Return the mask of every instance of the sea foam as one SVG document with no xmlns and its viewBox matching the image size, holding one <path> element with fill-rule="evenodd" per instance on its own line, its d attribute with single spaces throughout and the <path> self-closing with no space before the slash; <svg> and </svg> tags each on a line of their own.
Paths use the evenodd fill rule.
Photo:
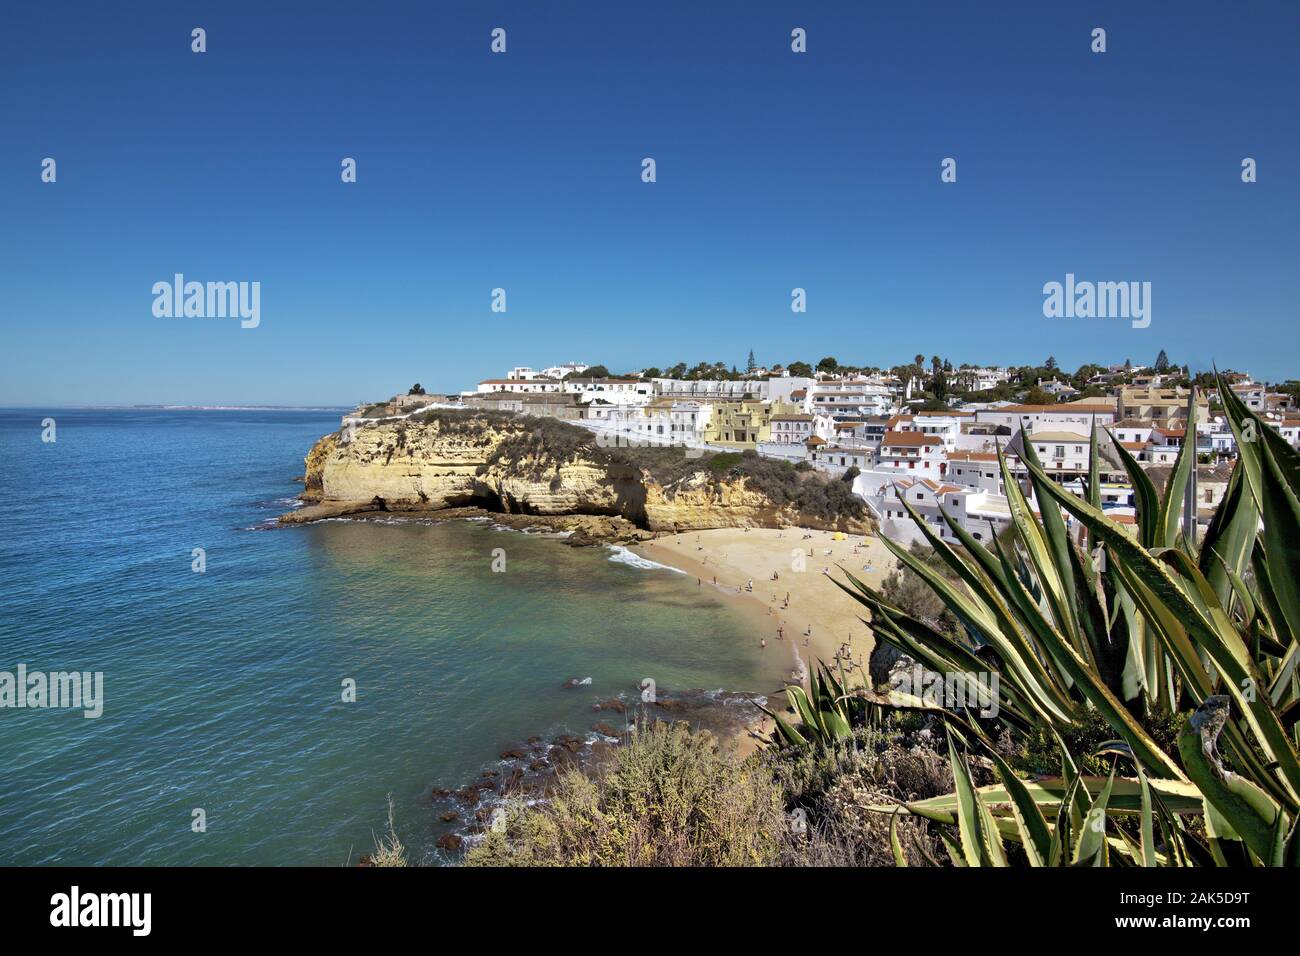
<svg viewBox="0 0 1300 956">
<path fill-rule="evenodd" d="M 687 573 L 676 568 L 650 560 L 639 555 L 620 545 L 608 545 L 613 554 L 608 559 L 612 562 L 626 564 L 633 567 L 646 570 L 660 569 L 682 574 Z"/>
</svg>

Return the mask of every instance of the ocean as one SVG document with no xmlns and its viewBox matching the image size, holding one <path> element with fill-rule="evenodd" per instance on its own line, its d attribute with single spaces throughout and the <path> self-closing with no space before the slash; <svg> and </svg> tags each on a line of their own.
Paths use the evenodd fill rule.
<svg viewBox="0 0 1300 956">
<path fill-rule="evenodd" d="M 768 693 L 779 687 L 790 660 L 760 652 L 752 621 L 694 579 L 609 548 L 572 548 L 550 537 L 500 529 L 482 521 L 384 523 L 358 520 L 278 527 L 273 519 L 295 505 L 303 456 L 317 437 L 338 427 L 339 411 L 37 410 L 0 410 L 0 476 L 8 505 L 0 540 L 0 672 L 103 672 L 102 716 L 88 720 L 78 708 L 0 708 L 0 865 L 347 865 L 372 849 L 392 798 L 396 828 L 415 863 L 444 863 L 434 787 L 455 788 L 500 765 L 498 754 L 533 736 L 590 735 L 596 718 L 622 725 L 622 715 L 592 711 L 594 701 L 622 694 L 633 700 L 646 677 L 665 695 L 693 690 Z M 46 417 L 55 419 L 55 442 L 42 441 Z M 505 571 L 492 571 L 495 548 L 504 551 Z"/>
</svg>

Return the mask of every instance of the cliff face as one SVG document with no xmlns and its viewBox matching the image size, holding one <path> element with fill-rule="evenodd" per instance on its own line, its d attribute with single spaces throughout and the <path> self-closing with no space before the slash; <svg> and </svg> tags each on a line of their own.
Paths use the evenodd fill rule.
<svg viewBox="0 0 1300 956">
<path fill-rule="evenodd" d="M 704 469 L 665 488 L 640 468 L 613 460 L 591 446 L 567 449 L 561 458 L 529 444 L 510 441 L 529 431 L 530 419 L 468 418 L 451 420 L 405 421 L 367 426 L 349 434 L 330 434 L 317 441 L 306 457 L 304 500 L 321 507 L 296 511 L 281 520 L 299 521 L 379 507 L 391 511 L 434 511 L 470 505 L 513 515 L 616 515 L 652 531 L 697 530 L 720 527 L 806 526 L 862 533 L 873 529 L 869 517 L 827 520 L 804 514 L 791 504 L 779 506 L 743 478 L 724 480 L 709 475 Z"/>
</svg>

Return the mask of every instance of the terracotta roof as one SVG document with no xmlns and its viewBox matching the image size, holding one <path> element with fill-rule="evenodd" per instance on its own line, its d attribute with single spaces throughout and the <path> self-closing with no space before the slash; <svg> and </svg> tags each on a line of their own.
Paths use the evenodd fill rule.
<svg viewBox="0 0 1300 956">
<path fill-rule="evenodd" d="M 948 457 L 950 461 L 975 461 L 996 462 L 998 459 L 996 453 L 990 452 L 960 451 L 949 452 Z"/>
</svg>

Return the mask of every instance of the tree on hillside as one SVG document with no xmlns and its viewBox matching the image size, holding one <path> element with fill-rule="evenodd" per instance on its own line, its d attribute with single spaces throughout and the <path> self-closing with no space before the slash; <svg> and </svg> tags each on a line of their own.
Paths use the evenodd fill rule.
<svg viewBox="0 0 1300 956">
<path fill-rule="evenodd" d="M 595 365 L 587 368 L 581 372 L 571 372 L 565 375 L 565 380 L 580 378 L 606 378 L 610 377 L 610 373 L 606 366 L 602 365 Z"/>
<path fill-rule="evenodd" d="M 651 367 L 644 369 L 641 373 L 641 379 L 650 379 L 663 377 L 661 370 L 656 367 Z"/>
<path fill-rule="evenodd" d="M 1057 362 L 1054 356 L 1049 356 L 1044 364 L 1044 368 L 1054 371 L 1057 369 Z"/>
<path fill-rule="evenodd" d="M 833 373 L 838 370 L 839 364 L 836 358 L 828 356 L 823 358 L 816 366 L 817 370 L 828 373 Z"/>
<path fill-rule="evenodd" d="M 408 395 L 424 395 L 426 394 L 425 390 L 420 383 L 417 383 L 412 386 L 408 392 Z"/>
<path fill-rule="evenodd" d="M 753 374 L 757 368 L 754 352 L 751 347 L 748 354 L 747 368 L 746 370 L 747 374 Z"/>
<path fill-rule="evenodd" d="M 1155 361 L 1154 368 L 1155 372 L 1164 372 L 1169 369 L 1170 364 L 1165 350 L 1161 349 L 1158 354 Z"/>
<path fill-rule="evenodd" d="M 813 377 L 813 368 L 805 362 L 797 361 L 789 364 L 788 369 L 791 376 L 798 377 Z"/>
</svg>

